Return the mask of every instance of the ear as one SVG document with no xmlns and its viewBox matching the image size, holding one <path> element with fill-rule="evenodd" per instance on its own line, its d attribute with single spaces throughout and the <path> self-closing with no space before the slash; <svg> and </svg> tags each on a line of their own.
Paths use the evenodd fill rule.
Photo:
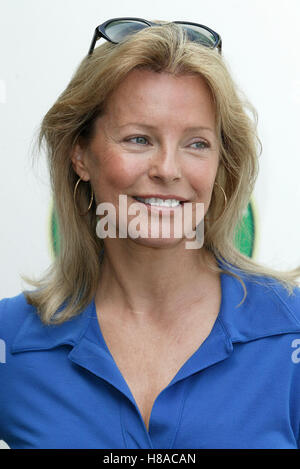
<svg viewBox="0 0 300 469">
<path fill-rule="evenodd" d="M 73 168 L 76 173 L 80 176 L 82 180 L 86 181 L 90 180 L 90 177 L 88 169 L 85 163 L 86 157 L 86 151 L 85 149 L 81 147 L 79 143 L 77 143 L 74 147 L 71 153 L 71 159 Z"/>
</svg>

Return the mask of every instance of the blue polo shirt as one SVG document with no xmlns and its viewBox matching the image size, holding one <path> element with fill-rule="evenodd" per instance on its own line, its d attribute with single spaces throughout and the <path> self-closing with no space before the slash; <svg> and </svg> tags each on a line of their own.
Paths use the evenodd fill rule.
<svg viewBox="0 0 300 469">
<path fill-rule="evenodd" d="M 243 297 L 243 290 L 239 281 L 228 274 L 221 274 L 222 300 L 219 314 L 209 335 L 197 350 L 184 364 L 168 385 L 158 395 L 153 405 L 148 432 L 145 426 L 131 391 L 119 370 L 103 338 L 97 319 L 94 300 L 76 317 L 58 326 L 46 326 L 42 324 L 33 306 L 28 305 L 23 294 L 0 301 L 0 437 L 12 448 L 88 448 L 121 449 L 270 448 L 296 449 L 300 447 L 300 288 L 295 289 L 295 296 L 289 297 L 278 281 L 271 285 L 268 278 L 259 278 L 267 283 L 263 286 L 253 283 L 243 276 L 248 292 L 247 298 L 241 306 L 237 307 Z"/>
</svg>

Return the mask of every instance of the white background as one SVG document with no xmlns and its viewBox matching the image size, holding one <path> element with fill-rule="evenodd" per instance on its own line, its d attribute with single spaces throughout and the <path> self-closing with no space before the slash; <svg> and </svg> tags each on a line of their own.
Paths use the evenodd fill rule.
<svg viewBox="0 0 300 469">
<path fill-rule="evenodd" d="M 0 192 L 1 210 L 1 241 L 0 298 L 17 295 L 23 287 L 28 288 L 18 276 L 23 273 L 37 277 L 47 268 L 52 258 L 49 239 L 49 221 L 51 198 L 44 154 L 40 155 L 40 164 L 32 169 L 30 159 L 34 141 L 41 119 L 68 83 L 76 67 L 87 52 L 96 26 L 111 17 L 133 16 L 156 20 L 189 20 L 207 25 L 221 34 L 223 41 L 223 54 L 236 82 L 257 109 L 259 117 L 259 134 L 264 149 L 260 158 L 260 172 L 253 198 L 257 209 L 259 238 L 255 257 L 257 261 L 278 269 L 294 268 L 300 263 L 300 222 L 299 218 L 300 198 L 300 156 L 299 145 L 300 123 L 300 86 L 299 41 L 300 1 L 295 0 L 214 0 L 210 2 L 198 0 L 176 0 L 143 2 L 136 0 L 120 1 L 78 0 L 0 0 L 0 132 L 1 176 Z"/>
</svg>

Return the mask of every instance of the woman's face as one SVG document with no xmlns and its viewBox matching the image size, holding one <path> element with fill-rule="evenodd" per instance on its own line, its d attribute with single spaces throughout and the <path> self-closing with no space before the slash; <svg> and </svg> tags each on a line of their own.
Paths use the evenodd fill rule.
<svg viewBox="0 0 300 469">
<path fill-rule="evenodd" d="M 119 225 L 119 195 L 126 195 L 128 208 L 131 204 L 139 204 L 133 197 L 143 197 L 156 194 L 182 198 L 189 202 L 193 202 L 193 210 L 196 203 L 204 202 L 204 213 L 208 211 L 219 161 L 219 149 L 215 125 L 215 111 L 210 92 L 204 80 L 196 75 L 182 75 L 176 77 L 167 73 L 158 73 L 147 70 L 133 70 L 110 96 L 107 102 L 105 113 L 96 120 L 94 137 L 87 148 L 83 149 L 78 146 L 72 158 L 74 169 L 85 181 L 90 180 L 94 192 L 97 205 L 103 202 L 110 202 L 116 209 L 117 230 Z M 149 237 L 151 212 L 147 210 L 141 219 L 148 222 L 148 232 L 142 222 L 140 227 L 144 237 L 132 240 L 135 242 L 150 245 L 177 243 L 184 241 L 184 233 L 181 239 L 172 237 L 155 239 Z M 139 212 L 127 216 L 128 224 Z M 172 216 L 170 209 L 165 209 L 164 216 L 168 213 Z M 76 153 L 80 154 L 81 160 L 76 159 Z"/>
</svg>

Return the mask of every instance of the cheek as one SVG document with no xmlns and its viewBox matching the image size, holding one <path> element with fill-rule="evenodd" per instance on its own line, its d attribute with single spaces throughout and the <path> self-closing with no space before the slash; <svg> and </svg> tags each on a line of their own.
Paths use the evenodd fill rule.
<svg viewBox="0 0 300 469">
<path fill-rule="evenodd" d="M 119 191 L 125 190 L 135 183 L 137 178 L 141 173 L 142 169 L 141 165 L 137 164 L 136 159 L 125 157 L 119 155 L 111 154 L 104 158 L 103 158 L 99 166 L 98 173 L 98 184 L 103 187 L 109 188 L 114 188 Z"/>
<path fill-rule="evenodd" d="M 215 164 L 210 164 L 207 162 L 201 161 L 200 164 L 195 164 L 191 165 L 187 170 L 186 174 L 188 175 L 188 180 L 191 185 L 196 193 L 204 197 L 209 197 L 212 191 L 215 178 L 216 177 L 217 167 Z"/>
</svg>

